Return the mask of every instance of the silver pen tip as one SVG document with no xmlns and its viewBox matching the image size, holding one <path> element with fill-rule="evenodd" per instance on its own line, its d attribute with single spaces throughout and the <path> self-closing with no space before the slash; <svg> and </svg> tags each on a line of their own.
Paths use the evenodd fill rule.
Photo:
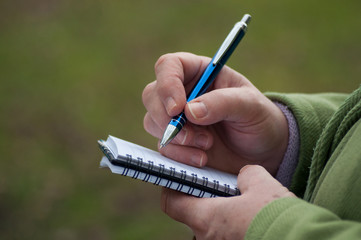
<svg viewBox="0 0 361 240">
<path fill-rule="evenodd" d="M 169 124 L 171 125 L 168 125 L 161 140 L 160 144 L 160 148 L 162 148 L 169 144 L 178 133 L 179 131 L 179 129 L 173 125 Z"/>
</svg>

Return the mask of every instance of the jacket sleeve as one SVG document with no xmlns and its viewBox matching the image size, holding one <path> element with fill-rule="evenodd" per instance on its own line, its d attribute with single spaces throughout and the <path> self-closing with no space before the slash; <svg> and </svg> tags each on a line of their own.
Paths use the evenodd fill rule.
<svg viewBox="0 0 361 240">
<path fill-rule="evenodd" d="M 293 113 L 296 119 L 299 130 L 300 139 L 300 143 L 298 164 L 292 179 L 290 190 L 296 194 L 297 196 L 302 198 L 306 187 L 306 183 L 309 175 L 309 170 L 313 153 L 317 140 L 326 124 L 334 113 L 349 95 L 347 94 L 330 93 L 312 94 L 292 94 L 270 93 L 265 93 L 265 95 L 273 101 L 285 104 Z"/>
<path fill-rule="evenodd" d="M 330 211 L 321 207 L 311 204 L 303 200 L 296 198 L 282 198 L 271 203 L 261 210 L 252 222 L 246 234 L 245 239 L 254 240 L 260 239 L 275 240 L 287 239 L 300 240 L 306 239 L 311 240 L 315 239 L 320 240 L 342 240 L 347 239 L 352 240 L 361 239 L 361 222 L 342 220 L 339 217 Z"/>
</svg>

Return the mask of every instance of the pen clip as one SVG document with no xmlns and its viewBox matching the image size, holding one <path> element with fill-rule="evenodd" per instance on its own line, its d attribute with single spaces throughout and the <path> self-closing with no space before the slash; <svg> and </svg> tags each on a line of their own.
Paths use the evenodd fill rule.
<svg viewBox="0 0 361 240">
<path fill-rule="evenodd" d="M 213 65 L 219 64 L 218 63 L 227 52 L 230 48 L 230 47 L 240 32 L 242 30 L 246 31 L 247 27 L 247 23 L 248 23 L 250 19 L 250 15 L 246 14 L 242 19 L 241 21 L 237 22 L 222 44 L 218 51 L 214 57 L 213 61 Z"/>
</svg>

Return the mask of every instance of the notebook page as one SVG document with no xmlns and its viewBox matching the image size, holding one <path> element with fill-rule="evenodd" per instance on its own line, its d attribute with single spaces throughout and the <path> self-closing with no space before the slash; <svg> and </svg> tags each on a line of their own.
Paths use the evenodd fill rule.
<svg viewBox="0 0 361 240">
<path fill-rule="evenodd" d="M 114 144 L 109 144 L 116 146 L 115 153 L 117 152 L 119 156 L 125 156 L 129 154 L 134 158 L 140 158 L 144 161 L 153 161 L 155 165 L 163 164 L 166 169 L 174 168 L 176 172 L 185 171 L 190 174 L 194 174 L 196 176 L 200 179 L 204 177 L 208 179 L 208 181 L 212 182 L 216 181 L 219 186 L 229 186 L 229 188 L 233 189 L 237 188 L 237 176 L 227 173 L 222 172 L 208 167 L 200 168 L 193 167 L 185 164 L 180 163 L 163 156 L 158 152 L 152 150 L 130 142 L 111 136 L 110 135 L 107 141 L 113 141 Z"/>
</svg>

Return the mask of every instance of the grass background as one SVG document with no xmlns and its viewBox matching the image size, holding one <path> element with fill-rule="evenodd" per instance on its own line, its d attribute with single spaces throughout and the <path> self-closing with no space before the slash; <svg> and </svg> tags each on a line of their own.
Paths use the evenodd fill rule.
<svg viewBox="0 0 361 240">
<path fill-rule="evenodd" d="M 106 170 L 100 170 L 98 166 L 101 154 L 97 147 L 96 140 L 111 134 L 154 149 L 157 141 L 143 131 L 142 122 L 145 111 L 141 101 L 141 94 L 145 85 L 155 79 L 153 66 L 159 56 L 167 52 L 186 51 L 202 55 L 212 56 L 236 21 L 245 13 L 250 13 L 253 18 L 247 35 L 230 59 L 228 65 L 243 73 L 262 91 L 297 92 L 316 92 L 327 91 L 350 92 L 359 86 L 361 73 L 361 17 L 359 12 L 361 5 L 359 0 L 341 1 L 253 1 L 249 0 L 235 1 L 196 0 L 192 1 L 156 0 L 151 1 L 115 0 L 62 1 L 48 0 L 8 1 L 0 1 L 0 147 L 1 151 L 0 174 L 0 239 L 191 239 L 191 233 L 189 229 L 165 216 L 159 208 L 159 196 L 160 188 L 111 174 Z"/>
</svg>

